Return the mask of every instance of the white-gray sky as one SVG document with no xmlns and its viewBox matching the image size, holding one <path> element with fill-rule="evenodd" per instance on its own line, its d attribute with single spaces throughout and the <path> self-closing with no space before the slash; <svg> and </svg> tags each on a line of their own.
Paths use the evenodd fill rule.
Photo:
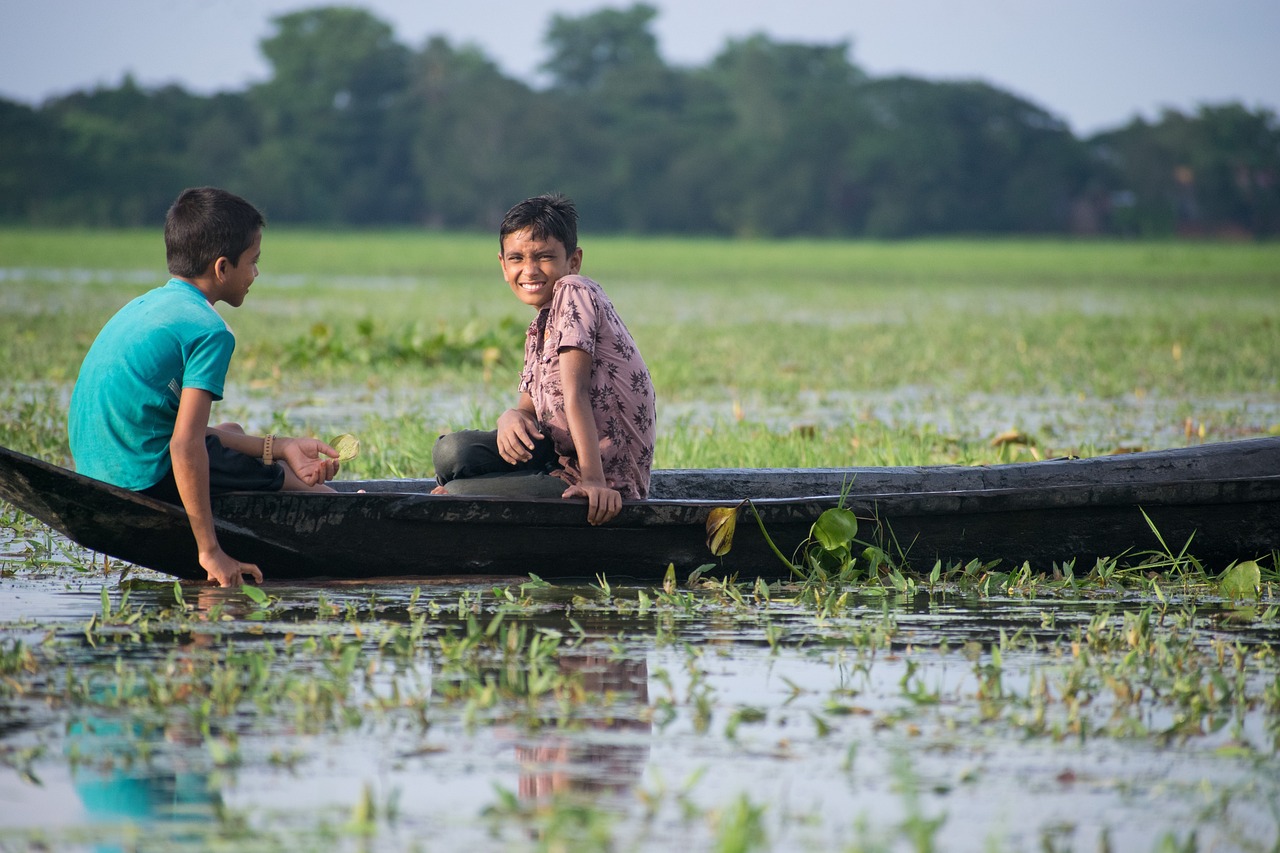
<svg viewBox="0 0 1280 853">
<path fill-rule="evenodd" d="M 853 42 L 852 59 L 874 76 L 902 73 L 933 79 L 981 79 L 1027 98 L 1064 119 L 1081 135 L 1123 124 L 1136 114 L 1153 119 L 1164 106 L 1190 111 L 1200 104 L 1239 101 L 1251 108 L 1280 109 L 1280 4 L 1276 0 L 799 0 L 647 0 L 661 11 L 654 27 L 664 59 L 678 65 L 703 65 L 731 39 L 762 32 L 777 40 L 817 43 Z M 197 93 L 239 89 L 269 75 L 257 45 L 272 32 L 270 19 L 277 14 L 328 4 L 303 0 L 1 0 L 0 5 L 0 96 L 35 104 L 52 95 L 119 82 L 127 71 L 145 86 L 176 82 Z M 348 0 L 393 25 L 402 43 L 418 48 L 429 35 L 442 34 L 455 44 L 474 43 L 511 75 L 537 83 L 536 69 L 546 56 L 543 38 L 552 13 L 577 15 L 607 6 L 622 8 L 631 3 L 600 0 Z"/>
</svg>

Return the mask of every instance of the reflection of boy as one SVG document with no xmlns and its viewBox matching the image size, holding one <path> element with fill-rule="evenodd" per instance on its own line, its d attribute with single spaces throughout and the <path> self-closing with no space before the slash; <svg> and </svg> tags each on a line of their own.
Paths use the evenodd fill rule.
<svg viewBox="0 0 1280 853">
<path fill-rule="evenodd" d="M 579 274 L 584 253 L 577 243 L 577 214 L 572 202 L 560 194 L 530 198 L 509 210 L 500 229 L 500 260 L 505 279 L 516 297 L 539 312 L 527 332 L 519 403 L 499 417 L 496 431 L 464 431 L 441 436 L 432 452 L 440 492 L 457 495 L 546 496 L 587 498 L 589 522 L 600 525 L 619 514 L 622 499 L 647 498 L 655 439 L 655 397 L 650 375 L 635 343 L 601 286 Z"/>
<path fill-rule="evenodd" d="M 69 440 L 78 471 L 84 475 L 185 506 L 196 542 L 201 566 L 222 586 L 240 585 L 243 574 L 262 580 L 259 567 L 233 559 L 220 548 L 214 528 L 210 494 L 241 490 L 329 490 L 323 483 L 337 472 L 337 451 L 317 439 L 247 436 L 236 423 L 209 427 L 210 404 L 221 398 L 235 339 L 213 305 L 220 300 L 239 308 L 256 276 L 265 219 L 249 202 L 225 191 L 209 187 L 185 190 L 169 209 L 164 229 L 170 281 L 125 305 L 103 328 L 85 357 L 69 404 Z"/>
</svg>

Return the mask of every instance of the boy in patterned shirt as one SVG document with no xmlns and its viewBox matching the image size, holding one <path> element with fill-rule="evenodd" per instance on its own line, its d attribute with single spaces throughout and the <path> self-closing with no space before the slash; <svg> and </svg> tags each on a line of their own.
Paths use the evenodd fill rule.
<svg viewBox="0 0 1280 853">
<path fill-rule="evenodd" d="M 439 492 L 455 495 L 552 496 L 587 499 L 589 523 L 602 524 L 617 516 L 623 500 L 647 498 L 655 443 L 655 396 L 649 372 L 631 335 L 599 284 L 579 274 L 584 253 L 577 243 L 577 211 L 570 200 L 557 193 L 524 200 L 507 212 L 500 230 L 500 260 L 504 277 L 517 299 L 538 311 L 527 331 L 519 403 L 499 416 L 496 431 L 465 430 L 440 436 L 432 452 Z"/>
</svg>

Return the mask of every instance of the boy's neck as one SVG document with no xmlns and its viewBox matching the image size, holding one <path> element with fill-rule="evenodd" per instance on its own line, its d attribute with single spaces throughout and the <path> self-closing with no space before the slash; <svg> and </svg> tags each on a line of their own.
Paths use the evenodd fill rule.
<svg viewBox="0 0 1280 853">
<path fill-rule="evenodd" d="M 211 305 L 215 305 L 217 300 L 214 294 L 214 289 L 215 281 L 212 275 L 205 275 L 194 277 L 179 276 L 173 275 L 172 279 L 186 283 L 194 287 L 201 292 L 201 293 Z"/>
</svg>

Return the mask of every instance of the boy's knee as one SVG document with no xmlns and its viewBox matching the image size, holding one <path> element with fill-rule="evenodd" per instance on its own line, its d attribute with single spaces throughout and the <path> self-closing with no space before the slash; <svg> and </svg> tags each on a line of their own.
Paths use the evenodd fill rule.
<svg viewBox="0 0 1280 853">
<path fill-rule="evenodd" d="M 460 456 L 459 442 L 457 438 L 457 433 L 450 433 L 439 436 L 432 449 L 432 461 L 438 483 L 442 485 L 452 478 L 457 469 Z"/>
<path fill-rule="evenodd" d="M 441 485 L 459 476 L 468 465 L 470 458 L 474 451 L 476 431 L 459 431 L 439 436 L 432 450 L 433 465 L 437 482 Z"/>
<path fill-rule="evenodd" d="M 437 483 L 443 485 L 453 479 L 473 477 L 504 468 L 496 447 L 496 432 L 479 430 L 463 430 L 439 436 L 433 448 L 432 457 Z"/>
</svg>

